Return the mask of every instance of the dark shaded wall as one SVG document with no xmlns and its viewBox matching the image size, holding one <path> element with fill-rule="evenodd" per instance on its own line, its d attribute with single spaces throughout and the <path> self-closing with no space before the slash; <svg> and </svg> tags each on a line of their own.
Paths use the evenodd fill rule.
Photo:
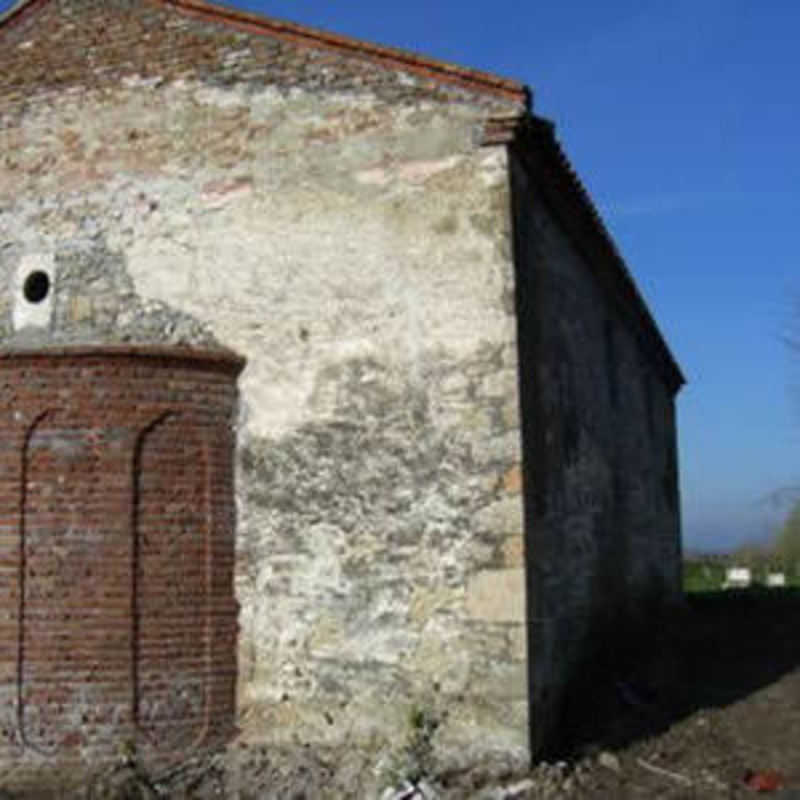
<svg viewBox="0 0 800 800">
<path fill-rule="evenodd" d="M 520 374 L 525 460 L 526 548 L 528 556 L 528 604 L 533 751 L 558 744 L 552 734 L 563 722 L 569 698 L 580 694 L 580 684 L 594 677 L 585 665 L 606 665 L 624 654 L 630 636 L 680 598 L 680 537 L 673 379 L 650 348 L 637 319 L 610 285 L 598 278 L 562 210 L 552 208 L 534 166 L 512 155 L 511 163 L 520 353 Z"/>
</svg>

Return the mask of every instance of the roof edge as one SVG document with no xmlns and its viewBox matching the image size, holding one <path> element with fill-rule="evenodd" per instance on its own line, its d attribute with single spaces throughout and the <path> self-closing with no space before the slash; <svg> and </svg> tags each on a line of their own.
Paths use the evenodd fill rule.
<svg viewBox="0 0 800 800">
<path fill-rule="evenodd" d="M 37 8 L 46 4 L 50 0 L 17 0 L 17 2 L 13 3 L 10 8 L 3 12 L 0 12 L 0 28 L 7 27 L 11 27 Z"/>
<path fill-rule="evenodd" d="M 306 47 L 326 49 L 366 60 L 391 69 L 398 69 L 469 91 L 494 97 L 518 104 L 528 111 L 532 108 L 532 93 L 529 87 L 520 81 L 436 59 L 398 48 L 381 45 L 342 35 L 203 0 L 142 0 L 144 2 L 170 8 L 198 20 L 225 25 L 245 32 L 270 36 Z M 0 29 L 8 28 L 20 22 L 51 0 L 18 0 L 9 9 L 0 14 Z"/>
<path fill-rule="evenodd" d="M 385 46 L 338 34 L 202 0 L 148 0 L 159 5 L 170 7 L 197 19 L 224 24 L 247 32 L 271 36 L 303 46 L 323 48 L 362 58 L 387 67 L 404 70 L 454 86 L 518 103 L 530 110 L 532 103 L 532 91 L 522 82 L 428 57 L 406 50 Z M 34 3 L 41 0 L 27 0 Z"/>
<path fill-rule="evenodd" d="M 621 299 L 633 314 L 654 355 L 665 371 L 665 376 L 672 391 L 677 393 L 686 382 L 686 378 L 666 342 L 626 263 L 585 187 L 578 176 L 556 136 L 556 125 L 551 121 L 529 113 L 513 117 L 497 118 L 487 123 L 483 142 L 488 145 L 505 144 L 516 149 L 525 164 L 533 167 L 530 177 L 542 191 L 547 202 L 559 217 L 567 232 L 577 244 L 590 266 L 601 279 L 605 277 L 613 282 Z"/>
</svg>

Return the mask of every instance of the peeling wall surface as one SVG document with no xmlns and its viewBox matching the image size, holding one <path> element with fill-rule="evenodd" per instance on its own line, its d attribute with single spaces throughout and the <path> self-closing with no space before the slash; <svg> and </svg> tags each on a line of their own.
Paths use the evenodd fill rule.
<svg viewBox="0 0 800 800">
<path fill-rule="evenodd" d="M 388 68 L 344 51 L 306 46 L 189 17 L 169 4 L 139 0 L 49 0 L 0 29 L 0 341 L 4 349 L 123 343 L 229 349 L 245 357 L 237 425 L 237 528 L 235 589 L 239 601 L 238 722 L 244 739 L 289 747 L 359 747 L 385 768 L 415 733 L 411 719 L 430 720 L 436 758 L 447 768 L 471 765 L 501 754 L 508 767 L 523 766 L 557 725 L 562 701 L 593 643 L 647 608 L 654 612 L 679 592 L 679 520 L 673 398 L 676 385 L 648 344 L 653 337 L 622 295 L 606 280 L 540 189 L 541 176 L 486 133 L 526 114 L 524 103 L 497 92 L 469 89 L 413 69 Z"/>
<path fill-rule="evenodd" d="M 3 73 L 14 78 L 0 89 L 0 281 L 0 333 L 5 348 L 120 341 L 227 347 L 246 357 L 238 429 L 238 528 L 236 590 L 241 605 L 239 647 L 239 726 L 250 740 L 359 745 L 387 754 L 406 736 L 413 711 L 423 707 L 437 718 L 436 748 L 452 766 L 499 751 L 523 764 L 529 752 L 521 449 L 506 148 L 479 146 L 483 121 L 503 105 L 403 73 L 384 74 L 364 63 L 326 65 L 315 50 L 299 51 L 290 70 L 282 44 L 246 34 L 229 34 L 140 2 L 53 2 L 5 35 Z M 38 270 L 51 284 L 43 301 L 26 298 L 25 281 Z M 56 44 L 69 35 L 90 55 L 69 61 Z M 122 49 L 113 32 L 125 29 L 142 52 Z M 24 57 L 65 59 L 35 71 Z"/>
</svg>

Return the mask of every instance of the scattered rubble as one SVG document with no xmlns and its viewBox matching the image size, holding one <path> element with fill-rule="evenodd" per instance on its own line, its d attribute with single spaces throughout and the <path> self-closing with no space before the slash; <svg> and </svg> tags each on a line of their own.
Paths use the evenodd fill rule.
<svg viewBox="0 0 800 800">
<path fill-rule="evenodd" d="M 622 770 L 619 759 L 612 753 L 605 751 L 598 756 L 597 761 L 599 765 L 616 773 L 621 773 Z"/>
<path fill-rule="evenodd" d="M 784 784 L 782 776 L 777 771 L 771 770 L 758 771 L 746 770 L 744 778 L 745 784 L 751 789 L 757 792 L 762 793 L 775 792 L 782 788 Z"/>
</svg>

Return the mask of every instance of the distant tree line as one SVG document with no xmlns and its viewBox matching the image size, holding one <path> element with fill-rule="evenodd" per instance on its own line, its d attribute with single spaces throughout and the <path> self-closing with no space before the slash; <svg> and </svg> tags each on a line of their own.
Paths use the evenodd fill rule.
<svg viewBox="0 0 800 800">
<path fill-rule="evenodd" d="M 753 584 L 765 584 L 770 573 L 784 573 L 787 585 L 800 587 L 800 503 L 797 503 L 773 539 L 769 542 L 744 544 L 727 553 L 701 554 L 703 553 L 687 554 L 684 560 L 684 588 L 688 591 L 703 591 L 721 588 L 726 578 L 726 571 L 733 567 L 745 567 L 751 569 Z"/>
<path fill-rule="evenodd" d="M 800 570 L 800 487 L 788 490 L 791 510 L 772 543 L 772 549 L 775 555 L 785 564 L 796 571 Z M 800 359 L 800 296 L 795 301 L 795 312 L 793 316 L 793 323 L 785 337 L 785 342 L 790 351 Z"/>
<path fill-rule="evenodd" d="M 796 503 L 779 531 L 772 544 L 774 556 L 789 568 L 796 570 L 800 564 L 800 503 Z"/>
</svg>

